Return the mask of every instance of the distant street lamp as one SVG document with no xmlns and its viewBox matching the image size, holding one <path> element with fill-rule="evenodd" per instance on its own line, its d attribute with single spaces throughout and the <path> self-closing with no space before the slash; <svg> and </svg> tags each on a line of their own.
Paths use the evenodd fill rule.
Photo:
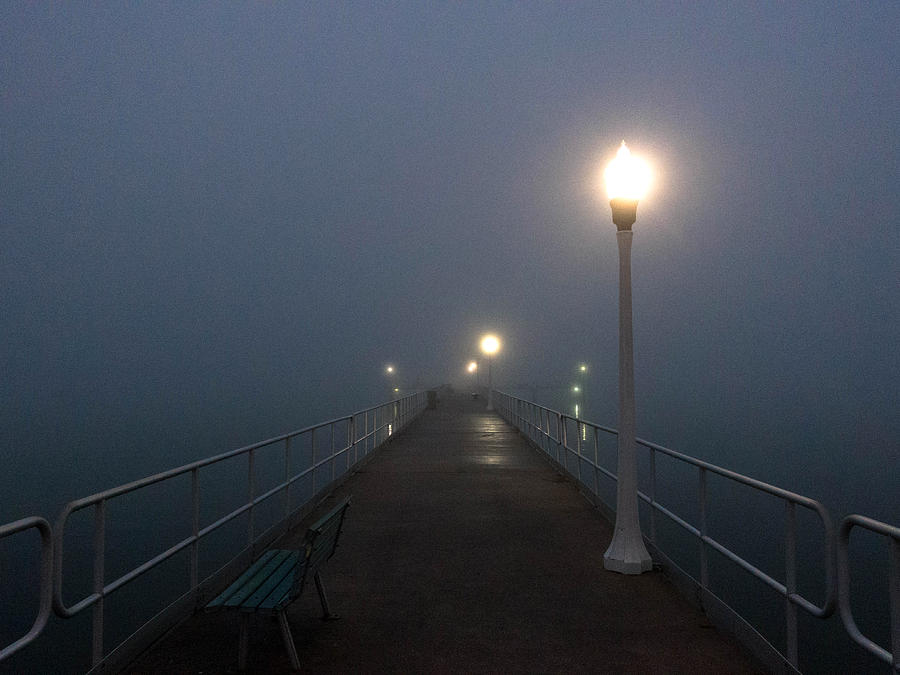
<svg viewBox="0 0 900 675">
<path fill-rule="evenodd" d="M 387 365 L 385 368 L 385 373 L 388 379 L 388 384 L 391 398 L 394 398 L 399 391 L 399 390 L 394 384 L 394 377 L 396 370 L 393 365 Z"/>
<path fill-rule="evenodd" d="M 489 334 L 484 336 L 481 341 L 480 345 L 482 352 L 488 357 L 488 401 L 487 410 L 493 410 L 492 395 L 492 356 L 500 349 L 500 343 L 497 337 Z"/>
<path fill-rule="evenodd" d="M 587 417 L 585 412 L 587 401 L 587 395 L 586 390 L 588 365 L 582 363 L 578 365 L 578 372 L 580 377 L 581 401 L 581 413 L 583 417 Z"/>
<path fill-rule="evenodd" d="M 631 280 L 631 266 L 632 226 L 636 220 L 637 203 L 644 195 L 649 184 L 649 169 L 643 161 L 633 157 L 623 141 L 615 159 L 607 166 L 604 175 L 612 212 L 612 219 L 617 228 L 619 256 L 619 379 L 618 383 L 619 403 L 616 519 L 612 542 L 604 555 L 604 565 L 606 569 L 626 574 L 638 574 L 652 569 L 652 561 L 642 538 L 638 508 L 636 452 Z"/>
<path fill-rule="evenodd" d="M 472 380 L 473 392 L 477 387 L 477 374 L 478 366 L 477 362 L 473 360 L 467 364 L 467 371 L 470 375 Z"/>
</svg>

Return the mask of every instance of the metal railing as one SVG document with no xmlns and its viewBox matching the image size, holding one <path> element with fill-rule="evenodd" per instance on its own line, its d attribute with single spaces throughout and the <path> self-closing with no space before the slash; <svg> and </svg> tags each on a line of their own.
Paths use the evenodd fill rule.
<svg viewBox="0 0 900 675">
<path fill-rule="evenodd" d="M 656 512 L 660 513 L 698 539 L 700 545 L 699 586 L 710 593 L 709 568 L 709 549 L 715 550 L 784 597 L 786 652 L 783 656 L 796 668 L 798 664 L 797 606 L 816 618 L 826 618 L 834 612 L 837 592 L 834 553 L 834 528 L 827 510 L 820 502 L 714 465 L 642 439 L 636 439 L 637 444 L 649 450 L 649 494 L 638 490 L 638 497 L 650 506 L 649 541 L 656 544 Z M 709 504 L 707 486 L 707 474 L 715 474 L 781 500 L 784 504 L 784 543 L 785 561 L 783 582 L 774 578 L 712 537 L 708 530 Z M 616 474 L 598 463 L 600 433 L 617 436 L 616 430 L 567 415 L 543 406 L 497 391 L 497 408 L 500 413 L 599 499 L 600 493 L 599 479 L 602 475 L 616 482 Z M 797 505 L 816 513 L 824 530 L 821 559 L 825 571 L 824 600 L 820 606 L 803 597 L 797 590 Z M 697 469 L 699 490 L 696 496 L 700 522 L 693 525 L 659 502 L 656 495 L 657 479 L 656 454 L 662 454 Z M 574 422 L 577 430 L 575 446 L 569 446 L 568 421 Z M 593 429 L 590 455 L 585 452 L 586 436 L 581 430 Z M 567 452 L 577 456 L 575 473 L 568 470 Z M 593 475 L 589 483 L 582 474 L 582 463 L 587 463 Z"/>
<path fill-rule="evenodd" d="M 900 528 L 861 515 L 853 514 L 845 517 L 839 527 L 837 553 L 839 580 L 839 612 L 845 629 L 854 641 L 873 655 L 886 663 L 890 664 L 895 672 L 900 672 Z M 849 545 L 851 529 L 859 527 L 888 538 L 889 576 L 889 597 L 891 621 L 891 652 L 879 645 L 864 635 L 858 628 L 851 609 L 850 583 Z"/>
<path fill-rule="evenodd" d="M 40 535 L 41 541 L 39 572 L 39 609 L 31 627 L 27 633 L 10 644 L 0 649 L 0 662 L 34 641 L 47 624 L 51 611 L 52 575 L 52 534 L 50 525 L 45 519 L 38 517 L 28 517 L 23 519 L 0 526 L 0 540 L 18 533 L 31 529 L 37 529 Z"/>
<path fill-rule="evenodd" d="M 0 526 L 0 539 L 30 528 L 37 528 L 41 535 L 41 601 L 39 613 L 29 633 L 0 650 L 0 662 L 35 640 L 47 624 L 51 609 L 60 618 L 71 618 L 90 608 L 92 612 L 92 667 L 97 668 L 110 652 L 104 648 L 104 604 L 108 596 L 186 549 L 190 550 L 190 587 L 185 594 L 193 593 L 214 574 L 200 580 L 199 560 L 201 540 L 245 513 L 247 521 L 246 545 L 233 561 L 255 545 L 273 538 L 293 514 L 320 497 L 338 476 L 338 462 L 342 474 L 403 428 L 425 408 L 427 400 L 423 391 L 390 402 L 185 465 L 70 502 L 64 507 L 53 528 L 43 518 L 31 517 Z M 116 498 L 190 474 L 190 512 L 184 515 L 191 525 L 191 535 L 163 550 L 111 581 L 106 579 L 106 552 L 107 505 Z M 64 599 L 64 541 L 67 523 L 71 515 L 83 509 L 93 509 L 93 535 L 92 591 L 69 606 Z M 211 523 L 201 524 L 200 474 L 203 469 L 239 457 L 246 457 L 246 500 L 240 505 Z M 282 444 L 282 480 L 262 493 L 257 488 L 258 456 L 261 450 Z M 261 504 L 281 494 L 281 519 L 263 532 L 257 527 L 255 512 Z M 310 460 L 305 466 L 291 470 L 292 444 L 305 437 L 308 441 Z M 304 479 L 311 481 L 310 496 L 301 504 L 291 504 L 291 487 Z"/>
<path fill-rule="evenodd" d="M 93 632 L 91 656 L 94 668 L 106 658 L 103 639 L 105 598 L 183 550 L 190 549 L 190 590 L 194 593 L 211 575 L 201 581 L 199 566 L 201 540 L 240 516 L 247 514 L 246 548 L 232 560 L 263 541 L 292 514 L 311 502 L 338 477 L 338 461 L 345 472 L 411 421 L 426 405 L 426 395 L 419 393 L 199 461 L 80 499 L 65 505 L 53 529 L 44 518 L 30 517 L 0 526 L 0 541 L 34 528 L 40 534 L 39 609 L 28 633 L 0 649 L 0 663 L 31 643 L 43 632 L 52 611 L 64 619 L 91 608 Z M 709 550 L 716 551 L 784 597 L 786 659 L 797 667 L 797 606 L 816 618 L 827 618 L 837 606 L 845 631 L 868 652 L 900 672 L 900 528 L 859 515 L 846 516 L 836 534 L 827 510 L 817 501 L 637 438 L 637 444 L 649 451 L 649 491 L 637 493 L 649 507 L 649 542 L 656 543 L 657 511 L 699 541 L 699 586 L 709 592 Z M 190 474 L 190 535 L 109 582 L 106 578 L 106 507 L 113 499 Z M 780 582 L 715 539 L 708 532 L 707 474 L 715 474 L 784 502 L 784 577 Z M 617 430 L 596 424 L 496 391 L 496 409 L 599 499 L 601 475 L 615 482 L 616 474 L 599 463 L 599 439 L 602 434 L 617 436 Z M 876 643 L 860 632 L 851 611 L 849 545 L 852 528 L 861 527 L 888 539 L 891 629 L 891 651 Z M 63 543 L 67 521 L 74 512 L 93 508 L 93 584 L 91 592 L 68 607 L 63 600 Z M 243 455 L 247 457 L 246 501 L 225 515 L 203 526 L 200 521 L 200 470 Z M 797 592 L 797 505 L 813 512 L 823 525 L 824 539 L 821 547 L 825 589 L 823 602 L 818 606 Z M 697 470 L 699 523 L 692 524 L 658 501 L 656 457 L 659 453 Z M 260 450 L 283 444 L 282 481 L 260 493 L 256 480 Z M 281 521 L 260 532 L 254 512 L 266 501 L 281 494 Z M 307 435 L 311 460 L 299 470 L 291 472 L 291 447 Z M 310 497 L 296 506 L 291 503 L 291 486 L 308 477 L 312 484 Z M 569 424 L 575 422 L 575 444 L 569 444 Z M 568 468 L 570 456 L 576 459 L 574 472 Z M 586 464 L 591 475 L 585 475 L 582 464 Z M 588 440 L 586 429 L 593 430 Z"/>
</svg>

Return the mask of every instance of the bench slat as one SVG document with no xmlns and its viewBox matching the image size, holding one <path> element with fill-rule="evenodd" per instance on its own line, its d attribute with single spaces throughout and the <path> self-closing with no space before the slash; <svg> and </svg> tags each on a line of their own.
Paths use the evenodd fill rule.
<svg viewBox="0 0 900 675">
<path fill-rule="evenodd" d="M 261 603 L 281 585 L 284 580 L 288 579 L 288 589 L 293 581 L 295 571 L 298 567 L 299 552 L 295 551 L 282 551 L 288 554 L 283 559 L 280 565 L 256 588 L 252 594 L 245 598 L 241 605 L 241 609 L 245 611 L 255 611 Z M 302 564 L 299 568 L 302 572 Z M 276 601 L 282 598 L 278 597 Z"/>
<path fill-rule="evenodd" d="M 302 592 L 305 582 L 304 573 L 306 566 L 306 562 L 303 558 L 299 558 L 297 565 L 293 569 L 293 573 L 285 576 L 282 580 L 256 607 L 256 611 L 281 610 L 292 602 L 297 595 Z M 297 588 L 296 594 L 293 588 Z"/>
<path fill-rule="evenodd" d="M 213 608 L 221 606 L 235 593 L 243 587 L 247 581 L 249 577 L 253 575 L 273 557 L 278 553 L 274 550 L 269 550 L 261 557 L 239 577 L 215 598 L 207 604 L 207 608 Z"/>
<path fill-rule="evenodd" d="M 245 584 L 239 589 L 225 602 L 223 606 L 228 607 L 237 607 L 241 606 L 246 598 L 256 591 L 282 563 L 285 557 L 289 556 L 291 551 L 276 551 L 275 555 L 271 556 L 265 565 L 258 568 L 254 575 L 245 574 Z"/>
</svg>

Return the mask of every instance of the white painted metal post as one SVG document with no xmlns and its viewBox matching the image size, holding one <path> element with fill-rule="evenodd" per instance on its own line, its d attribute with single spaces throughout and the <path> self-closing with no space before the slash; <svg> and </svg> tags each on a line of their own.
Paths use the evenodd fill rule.
<svg viewBox="0 0 900 675">
<path fill-rule="evenodd" d="M 565 451 L 561 448 L 565 447 L 566 440 L 565 423 L 560 413 L 556 413 L 557 427 L 557 436 L 556 459 L 557 463 L 561 463 L 560 460 L 561 452 Z"/>
<path fill-rule="evenodd" d="M 190 558 L 190 570 L 191 590 L 196 589 L 199 584 L 199 538 L 200 508 L 199 504 L 200 500 L 199 493 L 199 468 L 194 467 L 191 472 L 192 510 L 192 532 L 193 540 L 191 545 Z"/>
<path fill-rule="evenodd" d="M 698 489 L 700 537 L 699 541 L 700 567 L 700 574 L 701 586 L 704 590 L 709 588 L 708 558 L 707 547 L 705 539 L 708 535 L 707 524 L 707 473 L 705 468 L 701 467 L 699 470 Z"/>
<path fill-rule="evenodd" d="M 890 548 L 889 591 L 891 622 L 891 639 L 893 659 L 893 666 L 895 670 L 900 670 L 900 540 L 893 537 L 888 537 L 888 543 Z"/>
<path fill-rule="evenodd" d="M 785 542 L 785 610 L 786 632 L 787 658 L 794 667 L 799 667 L 797 616 L 797 606 L 791 601 L 790 596 L 796 593 L 797 562 L 796 557 L 797 535 L 795 506 L 793 502 L 785 499 L 785 519 L 786 523 Z"/>
<path fill-rule="evenodd" d="M 330 454 L 331 476 L 331 481 L 333 482 L 336 476 L 335 453 L 335 436 L 334 421 L 330 425 Z"/>
<path fill-rule="evenodd" d="M 104 629 L 104 596 L 105 574 L 105 499 L 96 503 L 94 513 L 94 553 L 93 592 L 100 596 L 92 606 L 92 665 L 97 666 L 101 661 L 103 657 Z"/>
<path fill-rule="evenodd" d="M 650 509 L 649 513 L 650 517 L 650 541 L 656 545 L 656 492 L 656 450 L 650 447 Z"/>
<path fill-rule="evenodd" d="M 612 542 L 604 555 L 604 568 L 626 574 L 638 574 L 652 569 L 652 560 L 644 544 L 640 528 L 637 491 L 637 466 L 635 448 L 635 411 L 634 392 L 631 279 L 631 257 L 632 231 L 628 229 L 617 231 L 619 258 L 619 401 L 616 522 Z"/>
<path fill-rule="evenodd" d="M 311 445 L 311 461 L 312 491 L 312 495 L 317 495 L 316 466 L 316 430 L 315 428 L 310 431 L 311 437 L 310 443 Z"/>
<path fill-rule="evenodd" d="M 284 454 L 284 476 L 285 490 L 283 500 L 283 512 L 285 517 L 290 514 L 290 508 L 291 504 L 290 495 L 291 485 L 289 484 L 290 478 L 290 458 L 291 436 L 287 436 L 285 439 Z"/>
<path fill-rule="evenodd" d="M 255 537 L 254 504 L 256 493 L 255 466 L 255 454 L 252 448 L 248 453 L 248 493 L 249 497 L 248 522 L 248 545 L 252 545 Z"/>
</svg>

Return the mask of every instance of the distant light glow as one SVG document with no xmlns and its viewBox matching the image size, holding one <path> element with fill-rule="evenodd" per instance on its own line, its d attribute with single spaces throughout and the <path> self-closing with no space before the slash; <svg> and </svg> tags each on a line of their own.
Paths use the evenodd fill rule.
<svg viewBox="0 0 900 675">
<path fill-rule="evenodd" d="M 609 200 L 616 199 L 639 200 L 645 196 L 651 181 L 651 170 L 645 161 L 637 157 L 632 156 L 624 140 L 623 140 L 615 159 L 611 161 L 604 171 L 604 176 Z"/>
<path fill-rule="evenodd" d="M 579 366 L 579 370 L 583 373 L 587 371 L 587 367 L 584 363 Z"/>
<path fill-rule="evenodd" d="M 468 364 L 467 369 L 468 373 L 473 373 L 477 371 L 477 362 L 473 361 Z"/>
<path fill-rule="evenodd" d="M 488 355 L 492 355 L 498 351 L 500 347 L 500 341 L 496 336 L 488 334 L 482 338 L 480 345 L 483 352 Z"/>
<path fill-rule="evenodd" d="M 394 373 L 395 370 L 394 367 L 395 366 L 389 365 L 385 368 L 386 373 L 389 374 L 389 375 Z"/>
<path fill-rule="evenodd" d="M 573 392 L 577 393 L 580 392 L 580 388 L 578 386 L 574 386 L 573 388 Z"/>
</svg>

